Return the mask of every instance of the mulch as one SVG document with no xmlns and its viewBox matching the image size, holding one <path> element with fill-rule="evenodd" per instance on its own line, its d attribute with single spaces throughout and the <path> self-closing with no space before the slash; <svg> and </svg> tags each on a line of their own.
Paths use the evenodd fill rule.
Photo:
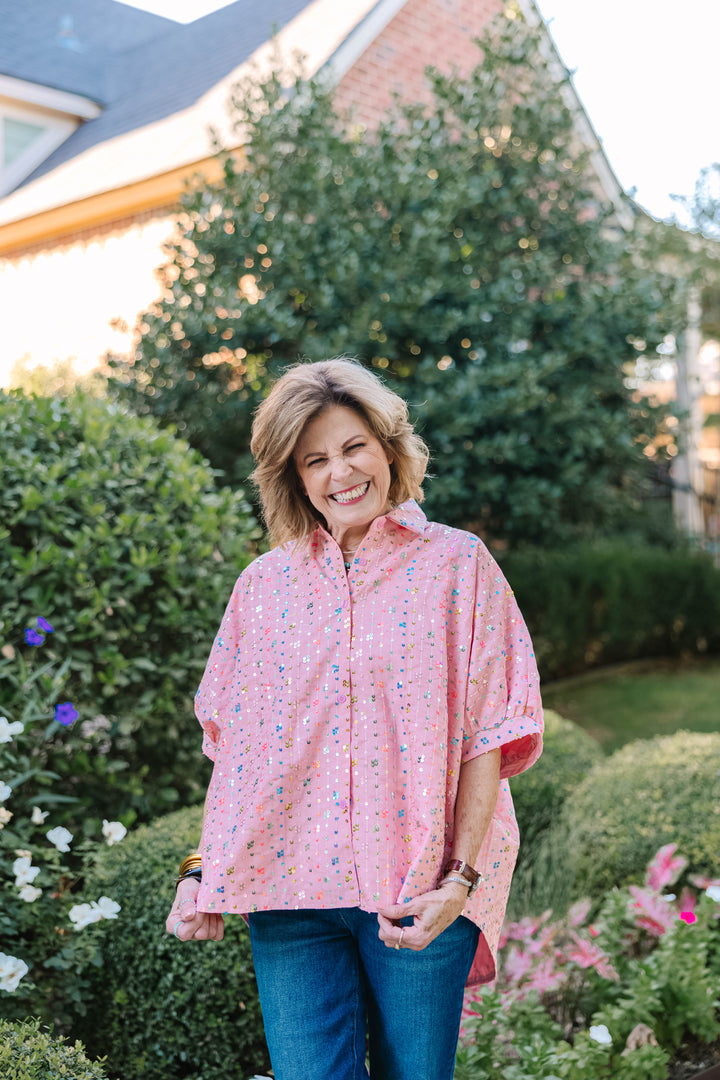
<svg viewBox="0 0 720 1080">
<path fill-rule="evenodd" d="M 710 1044 L 690 1042 L 682 1044 L 668 1066 L 667 1080 L 720 1080 L 720 1040 Z"/>
</svg>

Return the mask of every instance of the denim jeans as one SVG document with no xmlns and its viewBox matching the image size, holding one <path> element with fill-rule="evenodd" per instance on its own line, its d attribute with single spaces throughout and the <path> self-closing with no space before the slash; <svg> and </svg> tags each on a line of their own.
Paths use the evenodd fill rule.
<svg viewBox="0 0 720 1080">
<path fill-rule="evenodd" d="M 365 1061 L 365 1035 L 368 1030 L 371 1080 L 452 1080 L 465 983 L 479 939 L 479 929 L 462 915 L 423 951 L 389 948 L 379 939 L 377 916 L 356 908 L 260 912 L 249 915 L 252 950 L 268 1046 L 276 1080 L 367 1080 Z"/>
</svg>

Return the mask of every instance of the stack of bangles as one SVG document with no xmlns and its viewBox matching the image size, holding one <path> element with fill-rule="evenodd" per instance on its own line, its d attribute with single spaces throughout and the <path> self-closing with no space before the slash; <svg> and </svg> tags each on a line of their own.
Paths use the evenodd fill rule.
<svg viewBox="0 0 720 1080">
<path fill-rule="evenodd" d="M 202 859 L 201 854 L 196 852 L 189 855 L 185 858 L 181 864 L 178 877 L 176 880 L 176 887 L 182 881 L 191 878 L 195 878 L 199 883 L 202 879 Z"/>
<path fill-rule="evenodd" d="M 176 881 L 176 888 L 183 881 L 187 879 L 193 879 L 199 882 L 202 880 L 202 876 L 201 857 L 200 853 L 192 853 L 184 859 L 180 866 L 179 875 Z M 182 914 L 182 908 L 185 903 L 192 903 L 194 907 L 195 902 L 191 897 L 187 897 L 179 904 L 178 913 Z M 180 918 L 176 923 L 173 929 L 173 936 L 178 937 L 177 930 L 183 924 L 184 919 Z"/>
</svg>

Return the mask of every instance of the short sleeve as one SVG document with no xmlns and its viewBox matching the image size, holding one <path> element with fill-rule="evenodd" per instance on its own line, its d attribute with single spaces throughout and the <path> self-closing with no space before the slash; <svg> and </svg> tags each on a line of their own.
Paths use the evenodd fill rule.
<svg viewBox="0 0 720 1080">
<path fill-rule="evenodd" d="M 542 750 L 543 719 L 537 667 L 531 640 L 512 591 L 495 561 L 481 542 L 479 548 L 463 739 L 462 760 L 468 760 L 498 747 L 502 748 L 501 779 L 521 773 L 536 761 Z"/>
<path fill-rule="evenodd" d="M 237 674 L 241 619 L 241 598 L 244 591 L 242 574 L 234 587 L 220 626 L 212 647 L 205 671 L 195 697 L 195 713 L 203 729 L 202 751 L 214 762 L 222 733 L 233 706 L 233 691 Z"/>
</svg>

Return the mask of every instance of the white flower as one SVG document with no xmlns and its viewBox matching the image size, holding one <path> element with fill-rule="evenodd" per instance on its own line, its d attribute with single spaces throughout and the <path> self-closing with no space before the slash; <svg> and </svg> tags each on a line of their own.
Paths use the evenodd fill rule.
<svg viewBox="0 0 720 1080">
<path fill-rule="evenodd" d="M 42 893 L 40 888 L 28 884 L 23 886 L 20 890 L 19 894 L 21 899 L 27 902 L 33 902 L 39 898 Z"/>
<path fill-rule="evenodd" d="M 720 903 L 720 885 L 710 885 L 706 890 L 706 894 L 709 898 L 715 902 Z"/>
<path fill-rule="evenodd" d="M 121 822 L 117 821 L 111 822 L 103 818 L 103 824 L 102 831 L 108 845 L 110 846 L 122 840 L 127 833 L 127 829 Z"/>
<path fill-rule="evenodd" d="M 33 824 L 39 825 L 43 824 L 50 811 L 43 811 L 38 807 L 34 805 L 32 812 L 31 820 Z"/>
<path fill-rule="evenodd" d="M 3 802 L 9 798 L 12 793 L 12 788 L 6 783 L 0 780 L 0 802 Z"/>
<path fill-rule="evenodd" d="M 0 829 L 12 819 L 13 813 L 4 807 L 0 807 Z"/>
<path fill-rule="evenodd" d="M 667 902 L 673 902 L 676 898 L 676 894 L 671 893 L 667 893 L 662 895 L 662 899 Z"/>
<path fill-rule="evenodd" d="M 82 929 L 86 926 L 104 919 L 112 919 L 117 918 L 117 914 L 121 909 L 120 905 L 108 897 L 104 896 L 97 901 L 75 905 L 70 909 L 69 918 L 75 925 L 77 929 Z"/>
<path fill-rule="evenodd" d="M 107 896 L 101 896 L 97 902 L 93 900 L 92 905 L 94 910 L 99 913 L 97 917 L 107 919 L 115 919 L 122 906 Z"/>
<path fill-rule="evenodd" d="M 0 744 L 11 742 L 14 735 L 21 734 L 24 730 L 24 725 L 21 721 L 9 722 L 6 716 L 0 716 Z"/>
<path fill-rule="evenodd" d="M 13 864 L 13 872 L 16 876 L 15 885 L 19 888 L 31 884 L 40 872 L 40 868 L 32 866 L 30 857 L 22 856 L 16 859 Z"/>
<path fill-rule="evenodd" d="M 590 1038 L 599 1043 L 604 1045 L 608 1045 L 612 1043 L 612 1037 L 606 1025 L 600 1024 L 601 1025 L 591 1026 L 589 1031 Z"/>
<path fill-rule="evenodd" d="M 12 956 L 0 952 L 0 989 L 5 991 L 12 992 L 17 988 L 19 982 L 29 970 L 27 965 L 24 961 Z"/>
<path fill-rule="evenodd" d="M 59 826 L 47 832 L 47 837 L 53 845 L 55 845 L 59 852 L 66 852 L 70 850 L 70 843 L 73 838 L 73 834 L 69 832 L 66 828 Z"/>
<path fill-rule="evenodd" d="M 77 929 L 81 929 L 90 924 L 97 921 L 100 917 L 92 908 L 89 903 L 81 903 L 72 907 L 69 912 L 69 920 L 74 923 Z"/>
</svg>

